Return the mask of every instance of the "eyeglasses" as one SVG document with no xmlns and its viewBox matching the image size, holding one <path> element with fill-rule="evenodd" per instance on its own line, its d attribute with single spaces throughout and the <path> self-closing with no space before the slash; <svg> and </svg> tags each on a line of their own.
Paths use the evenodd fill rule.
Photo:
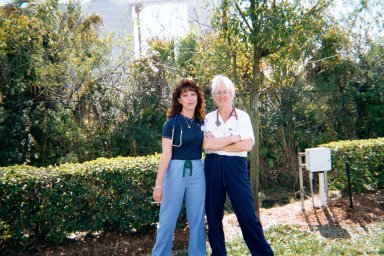
<svg viewBox="0 0 384 256">
<path fill-rule="evenodd" d="M 219 96 L 224 95 L 222 96 L 227 96 L 231 94 L 229 91 L 225 90 L 223 91 L 216 91 L 212 94 L 215 96 Z"/>
</svg>

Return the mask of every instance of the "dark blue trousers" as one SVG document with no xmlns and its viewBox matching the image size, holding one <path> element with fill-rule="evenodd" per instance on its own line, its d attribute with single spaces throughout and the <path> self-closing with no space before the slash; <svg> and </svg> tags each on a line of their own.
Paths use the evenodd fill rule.
<svg viewBox="0 0 384 256">
<path fill-rule="evenodd" d="M 204 166 L 206 178 L 206 213 L 208 225 L 208 236 L 212 252 L 212 256 L 218 256 L 227 255 L 225 244 L 225 240 L 222 223 L 224 212 L 224 205 L 226 197 L 226 193 L 228 193 L 233 209 L 236 215 L 242 231 L 245 242 L 253 256 L 257 255 L 264 256 L 275 255 L 265 238 L 261 224 L 257 215 L 251 191 L 247 169 L 247 160 L 245 157 L 231 156 L 226 156 L 214 154 L 207 154 L 204 162 Z"/>
</svg>

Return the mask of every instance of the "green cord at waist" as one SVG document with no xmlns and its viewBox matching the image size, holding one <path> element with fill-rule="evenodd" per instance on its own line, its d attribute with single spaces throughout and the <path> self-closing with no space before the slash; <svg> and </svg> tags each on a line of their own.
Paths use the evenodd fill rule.
<svg viewBox="0 0 384 256">
<path fill-rule="evenodd" d="M 183 177 L 185 177 L 185 173 L 186 169 L 190 169 L 190 176 L 192 176 L 192 164 L 191 160 L 185 160 L 183 170 Z"/>
</svg>

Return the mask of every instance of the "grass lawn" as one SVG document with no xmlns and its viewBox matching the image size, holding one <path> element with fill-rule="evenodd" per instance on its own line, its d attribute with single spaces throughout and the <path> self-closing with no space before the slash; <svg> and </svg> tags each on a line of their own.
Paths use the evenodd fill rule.
<svg viewBox="0 0 384 256">
<path fill-rule="evenodd" d="M 362 233 L 346 235 L 333 227 L 323 227 L 322 230 L 314 230 L 314 232 L 303 231 L 294 226 L 281 226 L 273 227 L 265 231 L 266 238 L 271 244 L 276 255 L 327 255 L 384 255 L 384 221 L 371 223 L 369 231 Z M 241 236 L 227 242 L 227 247 L 228 255 L 250 255 L 250 254 Z M 323 234 L 328 234 L 325 238 Z M 209 256 L 210 251 L 207 252 Z"/>
</svg>

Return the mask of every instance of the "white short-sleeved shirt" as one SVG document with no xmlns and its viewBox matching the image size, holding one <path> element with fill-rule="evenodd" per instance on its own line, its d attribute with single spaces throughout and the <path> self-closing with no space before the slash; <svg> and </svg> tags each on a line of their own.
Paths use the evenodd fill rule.
<svg viewBox="0 0 384 256">
<path fill-rule="evenodd" d="M 240 135 L 241 140 L 248 139 L 252 139 L 253 143 L 255 142 L 253 130 L 250 118 L 246 112 L 239 109 L 235 109 L 237 117 L 234 114 L 224 123 L 222 118 L 218 112 L 218 110 L 215 110 L 209 113 L 205 116 L 204 124 L 204 128 L 205 132 L 211 132 L 215 138 L 223 138 L 228 137 L 232 135 Z M 205 150 L 206 154 L 213 153 L 220 154 L 218 155 L 236 156 L 247 157 L 247 151 L 237 152 L 217 151 L 209 150 Z M 222 124 L 217 126 L 217 119 Z"/>
</svg>

